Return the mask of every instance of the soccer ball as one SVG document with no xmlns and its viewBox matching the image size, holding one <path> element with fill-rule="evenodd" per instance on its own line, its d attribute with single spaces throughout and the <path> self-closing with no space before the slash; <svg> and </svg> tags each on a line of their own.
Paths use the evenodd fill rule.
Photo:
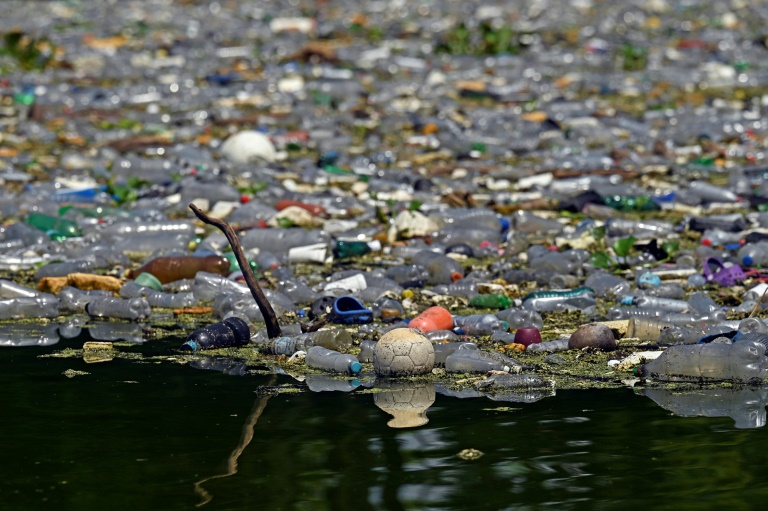
<svg viewBox="0 0 768 511">
<path fill-rule="evenodd" d="M 418 375 L 430 373 L 434 365 L 434 349 L 430 341 L 415 330 L 406 328 L 398 328 L 388 332 L 376 343 L 373 354 L 374 369 L 378 376 L 389 377 Z"/>
</svg>

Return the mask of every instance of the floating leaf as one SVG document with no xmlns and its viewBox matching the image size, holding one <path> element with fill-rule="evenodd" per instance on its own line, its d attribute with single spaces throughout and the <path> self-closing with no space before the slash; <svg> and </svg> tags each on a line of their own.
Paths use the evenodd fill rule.
<svg viewBox="0 0 768 511">
<path fill-rule="evenodd" d="M 638 240 L 633 236 L 629 236 L 627 237 L 618 239 L 613 243 L 612 247 L 617 256 L 624 257 L 628 256 L 634 244 Z"/>
<path fill-rule="evenodd" d="M 606 253 L 602 252 L 598 252 L 591 255 L 590 260 L 591 264 L 596 268 L 610 269 L 614 265 L 610 258 Z"/>
</svg>

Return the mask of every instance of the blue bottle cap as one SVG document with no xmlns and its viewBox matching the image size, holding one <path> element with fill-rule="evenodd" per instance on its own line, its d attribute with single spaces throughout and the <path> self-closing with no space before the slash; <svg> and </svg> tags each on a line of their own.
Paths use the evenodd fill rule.
<svg viewBox="0 0 768 511">
<path fill-rule="evenodd" d="M 351 361 L 349 365 L 349 370 L 351 374 L 358 374 L 361 372 L 362 368 L 362 364 L 358 361 Z"/>
<path fill-rule="evenodd" d="M 742 258 L 742 263 L 746 266 L 752 266 L 754 260 L 752 256 L 747 255 Z"/>
<path fill-rule="evenodd" d="M 624 305 L 633 305 L 633 303 L 634 297 L 630 296 L 626 296 L 621 299 L 621 304 Z"/>
<path fill-rule="evenodd" d="M 501 228 L 501 233 L 504 233 L 508 231 L 510 227 L 510 223 L 508 219 L 501 217 L 500 216 L 499 220 Z"/>
<path fill-rule="evenodd" d="M 181 350 L 186 350 L 190 351 L 195 352 L 197 351 L 199 347 L 198 344 L 194 341 L 188 341 L 181 345 Z"/>
</svg>

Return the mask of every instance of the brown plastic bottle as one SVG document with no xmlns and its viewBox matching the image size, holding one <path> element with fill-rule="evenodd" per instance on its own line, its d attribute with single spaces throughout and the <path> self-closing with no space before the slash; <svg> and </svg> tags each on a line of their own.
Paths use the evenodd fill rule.
<svg viewBox="0 0 768 511">
<path fill-rule="evenodd" d="M 207 272 L 225 276 L 229 274 L 230 264 L 229 260 L 221 256 L 211 255 L 203 257 L 191 256 L 161 257 L 153 259 L 147 262 L 139 268 L 130 272 L 129 277 L 134 278 L 144 272 L 152 274 L 163 284 L 187 278 L 194 278 L 199 271 Z"/>
</svg>

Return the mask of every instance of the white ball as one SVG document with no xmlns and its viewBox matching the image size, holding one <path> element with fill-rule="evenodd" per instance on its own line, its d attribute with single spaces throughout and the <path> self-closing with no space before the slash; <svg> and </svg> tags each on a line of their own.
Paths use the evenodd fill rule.
<svg viewBox="0 0 768 511">
<path fill-rule="evenodd" d="M 400 328 L 389 331 L 377 342 L 373 352 L 374 369 L 377 375 L 387 377 L 405 376 L 426 374 L 430 372 L 434 366 L 434 348 L 428 339 L 413 329 Z"/>
<path fill-rule="evenodd" d="M 260 159 L 269 162 L 274 162 L 276 158 L 276 151 L 274 146 L 268 136 L 262 133 L 254 131 L 242 131 L 231 136 L 222 144 L 221 149 L 222 154 L 228 159 L 237 163 L 247 164 Z"/>
</svg>

